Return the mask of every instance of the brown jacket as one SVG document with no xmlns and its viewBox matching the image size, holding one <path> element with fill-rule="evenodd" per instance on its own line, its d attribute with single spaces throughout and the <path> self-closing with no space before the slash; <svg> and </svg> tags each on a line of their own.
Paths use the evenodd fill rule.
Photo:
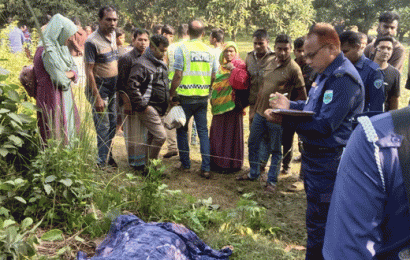
<svg viewBox="0 0 410 260">
<path fill-rule="evenodd" d="M 273 52 L 269 49 L 265 56 L 260 59 L 256 59 L 256 54 L 254 50 L 248 53 L 245 61 L 248 73 L 250 77 L 250 88 L 249 103 L 251 106 L 255 105 L 258 93 L 264 84 L 263 79 L 265 68 L 275 57 Z"/>
<path fill-rule="evenodd" d="M 68 47 L 71 54 L 74 57 L 82 56 L 84 53 L 84 48 L 85 42 L 87 38 L 87 34 L 80 26 L 76 34 L 69 38 L 68 43 Z"/>
</svg>

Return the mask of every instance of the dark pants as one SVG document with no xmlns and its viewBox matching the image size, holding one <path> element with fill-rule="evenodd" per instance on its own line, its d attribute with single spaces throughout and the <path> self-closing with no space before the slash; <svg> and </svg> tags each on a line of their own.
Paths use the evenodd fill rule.
<svg viewBox="0 0 410 260">
<path fill-rule="evenodd" d="M 304 183 L 307 200 L 306 222 L 307 234 L 308 234 L 307 245 L 306 260 L 318 260 L 323 259 L 322 251 L 324 239 L 326 222 L 332 193 L 336 177 L 337 170 L 343 149 L 338 149 L 337 151 L 330 153 L 311 153 L 307 151 L 303 151 L 302 156 L 302 165 L 301 169 L 304 176 Z"/>
<path fill-rule="evenodd" d="M 283 152 L 282 167 L 284 170 L 288 170 L 290 166 L 290 163 L 292 159 L 293 155 L 293 141 L 295 133 L 295 127 L 293 127 L 283 122 L 282 127 L 283 125 L 282 142 Z"/>
</svg>

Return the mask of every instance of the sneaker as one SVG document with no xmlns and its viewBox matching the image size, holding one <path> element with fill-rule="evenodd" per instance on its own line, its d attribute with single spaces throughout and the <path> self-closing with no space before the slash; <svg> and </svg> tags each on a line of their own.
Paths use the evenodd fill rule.
<svg viewBox="0 0 410 260">
<path fill-rule="evenodd" d="M 264 191 L 264 193 L 273 195 L 274 194 L 276 193 L 276 185 L 272 183 L 266 183 Z"/>
</svg>

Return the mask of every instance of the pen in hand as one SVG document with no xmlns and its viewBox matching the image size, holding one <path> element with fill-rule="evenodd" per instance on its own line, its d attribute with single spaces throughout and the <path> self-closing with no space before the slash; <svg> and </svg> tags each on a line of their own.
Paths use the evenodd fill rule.
<svg viewBox="0 0 410 260">
<path fill-rule="evenodd" d="M 274 95 L 276 96 L 270 97 L 269 101 L 271 101 L 279 98 L 277 97 L 279 96 Z M 286 97 L 288 96 L 288 93 L 286 93 L 282 94 Z"/>
</svg>

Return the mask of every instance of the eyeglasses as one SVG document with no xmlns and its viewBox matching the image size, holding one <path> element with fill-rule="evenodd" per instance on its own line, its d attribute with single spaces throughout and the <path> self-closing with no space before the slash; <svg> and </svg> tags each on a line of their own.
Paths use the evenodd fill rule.
<svg viewBox="0 0 410 260">
<path fill-rule="evenodd" d="M 309 59 L 312 60 L 318 53 L 321 49 L 329 45 L 330 44 L 324 44 L 326 45 L 322 45 L 319 49 L 312 53 L 306 53 L 304 56 L 305 59 Z"/>
</svg>

